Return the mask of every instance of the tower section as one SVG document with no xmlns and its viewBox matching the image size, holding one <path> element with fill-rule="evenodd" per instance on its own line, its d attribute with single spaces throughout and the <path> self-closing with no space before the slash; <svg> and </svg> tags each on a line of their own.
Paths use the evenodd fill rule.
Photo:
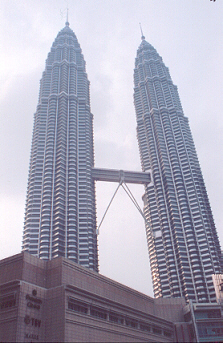
<svg viewBox="0 0 223 343">
<path fill-rule="evenodd" d="M 186 300 L 191 300 L 199 302 L 215 302 L 215 293 L 212 280 L 212 274 L 221 273 L 221 250 L 204 182 L 187 118 L 184 115 L 176 86 L 172 82 L 168 69 L 153 46 L 148 43 L 143 35 L 142 41 L 138 49 L 135 61 L 134 78 L 134 100 L 137 123 L 137 135 L 143 172 L 151 169 L 153 181 L 153 185 L 145 186 L 144 203 L 144 212 L 147 220 L 146 230 L 152 277 L 155 297 L 176 297 L 185 296 Z"/>
<path fill-rule="evenodd" d="M 95 189 L 91 174 L 91 169 L 94 165 L 93 130 L 93 116 L 90 109 L 89 83 L 86 72 L 84 58 L 77 38 L 67 22 L 65 27 L 59 32 L 52 46 L 47 58 L 45 67 L 40 84 L 39 100 L 34 118 L 34 122 L 28 182 L 22 249 L 42 259 L 52 259 L 59 256 L 63 256 L 88 268 L 98 271 L 98 262 L 96 224 Z"/>
</svg>

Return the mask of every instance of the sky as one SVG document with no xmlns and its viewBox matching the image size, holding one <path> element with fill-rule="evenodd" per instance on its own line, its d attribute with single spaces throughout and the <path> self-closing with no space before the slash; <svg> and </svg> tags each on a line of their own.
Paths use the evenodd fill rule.
<svg viewBox="0 0 223 343">
<path fill-rule="evenodd" d="M 68 2 L 63 0 L 0 0 L 0 176 L 0 259 L 19 253 L 21 248 L 27 181 L 33 122 L 33 115 L 36 109 L 39 90 L 39 82 L 45 66 L 47 55 L 58 32 L 65 26 L 67 5 L 68 6 L 70 27 L 76 34 L 84 55 L 90 85 L 91 99 L 91 109 L 94 117 L 95 166 L 99 167 L 141 171 L 136 132 L 136 123 L 133 99 L 133 71 L 136 52 L 141 41 L 140 22 L 147 41 L 151 43 L 162 57 L 165 64 L 169 69 L 173 82 L 177 85 L 185 116 L 188 117 L 211 205 L 221 244 L 223 247 L 223 180 L 222 176 L 223 164 L 223 122 L 222 118 L 223 98 L 222 94 L 223 86 L 223 1 L 194 0 L 77 0 Z M 148 295 L 153 296 L 152 285 L 144 224 L 143 219 L 122 188 L 120 188 L 103 222 L 98 239 L 100 273 Z M 97 202 L 97 217 L 99 223 L 117 186 L 115 183 L 98 182 L 96 186 Z M 142 185 L 129 185 L 141 208 L 144 189 Z"/>
</svg>

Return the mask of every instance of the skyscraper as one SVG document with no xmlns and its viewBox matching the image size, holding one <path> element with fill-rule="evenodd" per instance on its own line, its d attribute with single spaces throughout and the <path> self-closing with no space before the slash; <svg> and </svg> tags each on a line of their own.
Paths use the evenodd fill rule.
<svg viewBox="0 0 223 343">
<path fill-rule="evenodd" d="M 137 135 L 143 172 L 151 169 L 154 184 L 146 186 L 143 198 L 144 202 L 144 212 L 147 220 L 146 229 L 151 268 L 155 297 L 176 297 L 185 296 L 186 300 L 191 299 L 198 302 L 215 302 L 215 293 L 211 275 L 221 273 L 221 250 L 204 182 L 187 118 L 184 115 L 176 86 L 172 82 L 168 69 L 155 49 L 142 37 L 142 41 L 138 49 L 135 62 L 134 77 L 134 99 L 137 122 Z"/>
<path fill-rule="evenodd" d="M 42 259 L 50 259 L 60 256 L 66 257 L 80 264 L 96 271 L 98 270 L 98 262 L 96 224 L 95 195 L 94 182 L 91 176 L 91 169 L 94 164 L 93 137 L 93 116 L 90 109 L 89 83 L 86 72 L 84 59 L 80 46 L 74 33 L 66 21 L 66 26 L 59 32 L 52 46 L 47 58 L 45 67 L 40 84 L 39 100 L 34 118 L 34 123 L 30 163 L 27 193 L 22 249 Z"/>
</svg>

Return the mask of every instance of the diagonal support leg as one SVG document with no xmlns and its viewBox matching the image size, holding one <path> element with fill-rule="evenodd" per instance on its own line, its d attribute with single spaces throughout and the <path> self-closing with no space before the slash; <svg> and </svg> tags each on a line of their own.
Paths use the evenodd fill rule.
<svg viewBox="0 0 223 343">
<path fill-rule="evenodd" d="M 99 235 L 99 229 L 102 224 L 103 221 L 105 217 L 112 202 L 119 188 L 122 183 L 122 182 L 121 180 L 116 190 L 115 191 L 115 192 L 112 197 L 109 203 L 108 207 L 107 207 L 105 212 L 99 225 L 96 230 L 96 234 Z"/>
</svg>

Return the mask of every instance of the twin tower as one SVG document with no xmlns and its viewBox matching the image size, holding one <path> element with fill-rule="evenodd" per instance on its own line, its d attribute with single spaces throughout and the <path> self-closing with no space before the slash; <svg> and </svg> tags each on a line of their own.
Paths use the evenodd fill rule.
<svg viewBox="0 0 223 343">
<path fill-rule="evenodd" d="M 155 297 L 183 297 L 198 302 L 215 302 L 215 293 L 211 275 L 222 273 L 222 259 L 220 246 L 205 186 L 189 126 L 188 119 L 184 116 L 176 86 L 172 82 L 168 69 L 154 48 L 143 37 L 137 52 L 134 73 L 134 97 L 137 125 L 137 132 L 142 168 L 142 172 L 131 172 L 94 168 L 93 117 L 90 107 L 89 82 L 87 77 L 84 58 L 77 38 L 67 22 L 65 26 L 58 34 L 47 57 L 46 64 L 40 84 L 39 100 L 34 118 L 34 123 L 27 193 L 22 249 L 42 259 L 51 259 L 62 256 L 98 272 L 98 259 L 95 193 L 95 180 L 105 181 L 141 183 L 145 184 L 145 193 L 143 197 L 146 232 Z"/>
</svg>

